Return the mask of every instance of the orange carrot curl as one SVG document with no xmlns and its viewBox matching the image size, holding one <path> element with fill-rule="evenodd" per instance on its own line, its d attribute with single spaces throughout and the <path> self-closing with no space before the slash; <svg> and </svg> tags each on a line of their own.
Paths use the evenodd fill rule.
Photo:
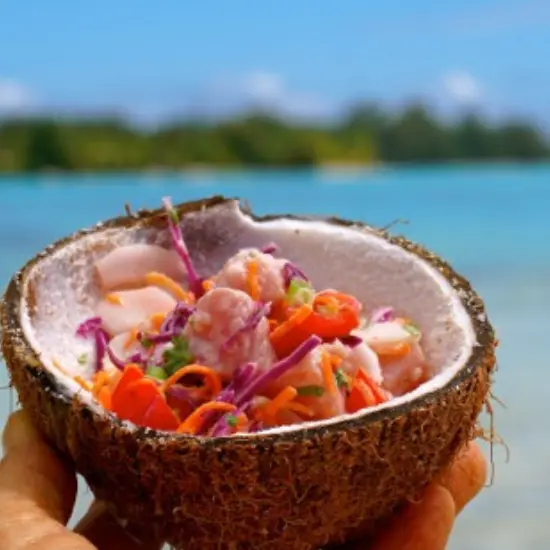
<svg viewBox="0 0 550 550">
<path fill-rule="evenodd" d="M 274 417 L 277 413 L 277 412 L 283 408 L 298 395 L 297 389 L 292 386 L 287 386 L 277 394 L 275 398 L 268 403 L 263 409 L 263 413 L 268 417 Z"/>
<path fill-rule="evenodd" d="M 252 299 L 258 301 L 260 297 L 259 270 L 259 263 L 255 260 L 250 260 L 247 264 L 247 278 L 248 292 Z"/>
<path fill-rule="evenodd" d="M 235 405 L 219 401 L 210 401 L 205 403 L 196 409 L 187 417 L 185 421 L 181 423 L 177 430 L 177 433 L 182 433 L 195 434 L 201 423 L 204 415 L 209 411 L 222 412 L 233 412 L 237 408 Z"/>
<path fill-rule="evenodd" d="M 178 283 L 169 277 L 159 272 L 150 272 L 145 275 L 145 281 L 147 284 L 161 287 L 167 290 L 171 293 L 178 299 L 187 303 L 191 302 L 190 294 L 183 289 Z"/>
<path fill-rule="evenodd" d="M 191 374 L 196 374 L 204 377 L 213 395 L 214 396 L 221 392 L 222 388 L 222 383 L 218 374 L 212 369 L 202 365 L 192 364 L 183 367 L 179 369 L 166 380 L 162 385 L 162 390 L 166 391 L 169 387 L 178 382 L 178 380 L 184 376 Z"/>
</svg>

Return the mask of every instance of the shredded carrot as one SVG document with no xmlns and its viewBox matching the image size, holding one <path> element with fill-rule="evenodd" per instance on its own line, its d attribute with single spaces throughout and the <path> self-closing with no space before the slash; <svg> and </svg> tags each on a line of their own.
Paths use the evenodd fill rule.
<svg viewBox="0 0 550 550">
<path fill-rule="evenodd" d="M 203 415 L 210 411 L 221 412 L 233 412 L 236 408 L 236 405 L 219 401 L 210 401 L 203 404 L 192 412 L 186 419 L 185 421 L 181 423 L 177 430 L 177 433 L 187 433 L 194 434 L 196 431 L 202 419 Z"/>
<path fill-rule="evenodd" d="M 247 278 L 248 292 L 252 299 L 256 300 L 256 301 L 260 299 L 259 269 L 259 264 L 257 260 L 250 260 L 247 264 Z"/>
<path fill-rule="evenodd" d="M 308 417 L 314 417 L 314 412 L 308 407 L 299 402 L 291 401 L 283 407 L 295 413 L 301 414 Z"/>
<path fill-rule="evenodd" d="M 69 373 L 65 370 L 57 359 L 53 358 L 51 360 L 52 365 L 64 374 L 68 376 L 69 376 Z"/>
<path fill-rule="evenodd" d="M 189 374 L 196 374 L 204 376 L 211 390 L 213 395 L 217 395 L 222 390 L 222 383 L 218 374 L 212 369 L 202 365 L 192 364 L 183 367 L 179 369 L 164 382 L 161 387 L 162 391 L 166 391 L 171 386 L 175 384 L 182 377 Z"/>
<path fill-rule="evenodd" d="M 250 410 L 250 415 L 254 421 L 261 421 L 265 419 L 264 411 L 265 407 L 270 401 L 267 397 L 263 396 L 256 396 L 253 401 L 252 406 Z"/>
<path fill-rule="evenodd" d="M 114 305 L 119 305 L 119 306 L 123 305 L 122 299 L 121 298 L 118 294 L 114 293 L 110 293 L 105 296 L 106 301 Z"/>
<path fill-rule="evenodd" d="M 156 313 L 151 316 L 149 320 L 150 320 L 151 326 L 153 330 L 158 331 L 159 331 L 165 319 L 166 315 L 163 313 Z"/>
<path fill-rule="evenodd" d="M 263 409 L 264 414 L 269 417 L 274 417 L 279 410 L 295 399 L 298 394 L 297 390 L 292 386 L 287 386 L 276 395 L 273 400 L 266 405 Z"/>
<path fill-rule="evenodd" d="M 322 354 L 321 361 L 321 370 L 323 377 L 324 384 L 328 391 L 334 395 L 337 391 L 337 388 L 333 372 L 331 356 L 326 352 Z"/>
<path fill-rule="evenodd" d="M 330 364 L 333 369 L 337 369 L 340 364 L 342 363 L 343 359 L 339 355 L 333 354 L 329 354 Z"/>
<path fill-rule="evenodd" d="M 269 322 L 269 328 L 270 332 L 271 332 L 276 329 L 279 324 L 276 320 L 272 319 L 269 319 L 268 324 Z"/>
<path fill-rule="evenodd" d="M 283 338 L 293 331 L 297 325 L 301 324 L 313 311 L 311 305 L 307 304 L 304 304 L 295 311 L 289 319 L 279 325 L 270 335 L 271 339 L 277 340 Z"/>
<path fill-rule="evenodd" d="M 202 282 L 202 286 L 205 292 L 207 292 L 213 289 L 215 285 L 214 286 L 214 281 L 211 279 L 207 279 Z"/>
<path fill-rule="evenodd" d="M 245 413 L 241 413 L 237 418 L 237 422 L 236 431 L 238 431 L 247 426 L 249 422 L 249 420 L 246 414 Z"/>
<path fill-rule="evenodd" d="M 109 383 L 110 379 L 108 375 L 105 371 L 99 371 L 94 377 L 93 381 L 92 394 L 96 397 L 98 397 L 102 389 Z"/>
<path fill-rule="evenodd" d="M 169 277 L 159 272 L 150 272 L 145 275 L 145 281 L 147 284 L 159 286 L 164 288 L 173 294 L 176 298 L 190 304 L 190 298 L 189 293 L 184 290 L 178 283 Z"/>
<path fill-rule="evenodd" d="M 273 330 L 269 335 L 270 342 L 278 358 L 280 359 L 287 356 L 291 353 L 311 335 L 311 331 L 307 330 L 305 325 L 313 312 L 311 305 L 305 304 L 295 310 L 289 318 Z"/>
<path fill-rule="evenodd" d="M 137 341 L 137 337 L 139 332 L 137 328 L 133 328 L 129 333 L 128 337 L 125 341 L 123 345 L 123 349 L 128 349 L 133 344 Z"/>
<path fill-rule="evenodd" d="M 405 356 L 411 351 L 411 347 L 410 343 L 406 342 L 401 342 L 392 347 L 382 348 L 376 351 L 381 359 L 382 360 L 385 358 L 400 358 Z"/>
<path fill-rule="evenodd" d="M 79 377 L 78 375 L 73 377 L 74 381 L 78 383 L 81 387 L 88 391 L 91 391 L 92 388 L 91 385 L 80 376 Z"/>
</svg>

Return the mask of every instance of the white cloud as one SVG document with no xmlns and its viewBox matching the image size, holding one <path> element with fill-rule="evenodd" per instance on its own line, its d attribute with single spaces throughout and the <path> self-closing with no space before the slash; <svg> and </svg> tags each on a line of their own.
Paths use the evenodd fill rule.
<svg viewBox="0 0 550 550">
<path fill-rule="evenodd" d="M 13 80 L 4 79 L 0 78 L 0 111 L 5 112 L 12 112 L 24 110 L 32 105 L 34 100 L 32 93 L 23 85 Z"/>
<path fill-rule="evenodd" d="M 453 99 L 461 103 L 473 103 L 481 99 L 482 93 L 481 87 L 477 80 L 473 76 L 466 72 L 460 71 L 452 71 L 442 77 L 443 85 L 447 94 Z"/>
<path fill-rule="evenodd" d="M 264 72 L 257 72 L 249 75 L 244 78 L 242 84 L 243 91 L 254 99 L 261 101 L 275 101 L 285 94 L 285 88 L 284 81 L 280 75 L 274 73 Z"/>
<path fill-rule="evenodd" d="M 241 76 L 227 76 L 216 79 L 207 86 L 205 92 L 200 94 L 201 98 L 201 108 L 211 113 L 222 112 L 228 113 L 250 108 L 259 108 L 266 109 L 280 115 L 298 118 L 316 118 L 328 116 L 332 113 L 332 106 L 321 98 L 312 94 L 296 91 L 287 85 L 283 76 L 277 73 L 263 70 L 257 70 Z"/>
</svg>

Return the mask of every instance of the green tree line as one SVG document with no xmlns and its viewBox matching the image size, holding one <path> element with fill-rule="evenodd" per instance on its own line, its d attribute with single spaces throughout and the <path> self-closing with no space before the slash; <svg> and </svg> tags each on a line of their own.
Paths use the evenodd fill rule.
<svg viewBox="0 0 550 550">
<path fill-rule="evenodd" d="M 263 113 L 254 113 L 212 123 L 196 121 L 183 121 L 148 130 L 135 127 L 117 119 L 85 119 L 25 118 L 0 121 L 0 172 L 30 172 L 47 169 L 72 170 L 124 170 L 154 168 L 172 169 L 201 166 L 228 167 L 292 167 L 328 164 L 368 164 L 380 162 L 415 162 L 419 163 L 494 160 L 531 160 L 544 159 L 550 157 L 550 146 L 545 137 L 536 126 L 520 119 L 491 125 L 475 114 L 467 114 L 451 123 L 439 119 L 423 105 L 411 105 L 397 113 L 389 113 L 369 104 L 356 105 L 338 122 L 322 124 L 297 124 Z"/>
</svg>

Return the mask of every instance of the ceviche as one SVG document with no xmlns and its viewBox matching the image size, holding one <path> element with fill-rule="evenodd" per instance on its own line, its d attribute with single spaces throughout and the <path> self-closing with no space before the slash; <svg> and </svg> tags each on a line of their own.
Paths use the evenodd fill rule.
<svg viewBox="0 0 550 550">
<path fill-rule="evenodd" d="M 169 199 L 164 199 L 171 249 L 151 244 L 134 244 L 117 247 L 94 264 L 103 292 L 93 318 L 85 319 L 75 329 L 79 337 L 94 341 L 94 357 L 78 357 L 83 365 L 93 360 L 95 373 L 91 381 L 78 376 L 74 379 L 108 411 L 141 427 L 211 437 L 259 431 L 278 426 L 325 419 L 375 406 L 412 390 L 429 378 L 429 370 L 421 343 L 421 333 L 413 320 L 397 315 L 391 305 L 367 312 L 355 297 L 334 288 L 318 288 L 308 274 L 292 262 L 280 256 L 276 242 L 261 248 L 244 248 L 227 260 L 220 271 L 205 277 L 198 274 L 182 236 L 177 213 Z"/>
</svg>

